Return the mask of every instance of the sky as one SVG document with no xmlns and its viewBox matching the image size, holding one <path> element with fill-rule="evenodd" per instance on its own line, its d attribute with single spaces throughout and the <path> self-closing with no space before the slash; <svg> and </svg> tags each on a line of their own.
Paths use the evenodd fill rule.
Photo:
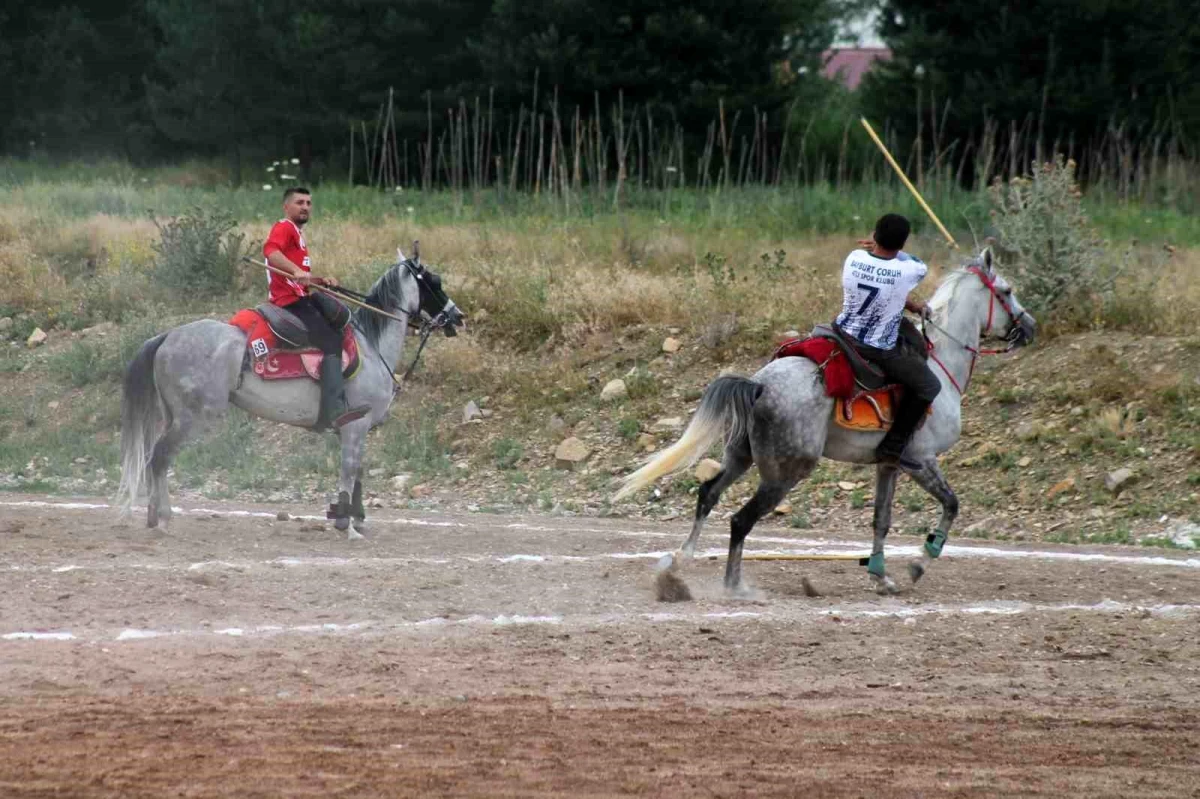
<svg viewBox="0 0 1200 799">
<path fill-rule="evenodd" d="M 885 47 L 884 43 L 875 31 L 874 25 L 878 15 L 877 11 L 873 10 L 860 17 L 844 21 L 841 32 L 835 42 L 835 47 L 847 47 L 851 46 L 868 47 Z"/>
</svg>

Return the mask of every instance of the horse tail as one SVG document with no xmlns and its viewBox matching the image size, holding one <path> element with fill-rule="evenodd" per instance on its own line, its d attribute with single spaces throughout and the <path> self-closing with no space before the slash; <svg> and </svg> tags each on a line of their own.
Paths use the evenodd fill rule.
<svg viewBox="0 0 1200 799">
<path fill-rule="evenodd" d="M 154 442 L 152 434 L 164 414 L 160 404 L 160 396 L 154 378 L 154 359 L 167 334 L 163 333 L 150 339 L 143 344 L 127 368 L 123 384 L 121 432 L 121 478 L 117 493 L 117 503 L 123 516 L 129 514 L 143 487 Z"/>
<path fill-rule="evenodd" d="M 636 471 L 624 478 L 614 500 L 619 500 L 649 485 L 658 479 L 693 464 L 725 433 L 727 448 L 742 445 L 749 437 L 748 422 L 754 405 L 764 389 L 763 385 L 745 377 L 728 375 L 719 377 L 707 387 L 693 418 L 680 439 Z"/>
</svg>

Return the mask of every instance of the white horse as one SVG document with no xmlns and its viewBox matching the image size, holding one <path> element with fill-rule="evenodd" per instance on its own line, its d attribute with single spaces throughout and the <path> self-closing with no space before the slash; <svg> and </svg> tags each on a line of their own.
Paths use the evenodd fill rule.
<svg viewBox="0 0 1200 799">
<path fill-rule="evenodd" d="M 117 500 L 127 514 L 145 486 L 148 494 L 147 522 L 150 527 L 168 523 L 171 515 L 167 478 L 168 466 L 190 434 L 211 424 L 233 405 L 262 418 L 301 427 L 313 427 L 318 416 L 320 386 L 309 378 L 265 381 L 246 368 L 247 336 L 239 327 L 207 318 L 179 326 L 145 342 L 129 365 L 124 378 L 121 445 L 122 475 Z M 355 375 L 344 383 L 347 406 L 369 405 L 369 414 L 338 429 L 342 449 L 338 499 L 331 510 L 338 530 L 348 530 L 353 516 L 355 530 L 347 533 L 353 539 L 365 530 L 365 513 L 362 501 L 362 466 L 367 432 L 385 419 L 394 395 L 394 373 L 403 353 L 407 327 L 423 318 L 427 326 L 453 336 L 455 327 L 463 323 L 463 315 L 443 291 L 440 276 L 420 264 L 418 251 L 411 260 L 398 253 L 399 260 L 376 281 L 365 301 L 397 318 L 390 318 L 359 308 L 352 317 L 361 363 Z"/>
<path fill-rule="evenodd" d="M 821 458 L 857 464 L 877 463 L 875 449 L 884 434 L 849 430 L 831 423 L 835 400 L 826 395 L 818 366 L 805 357 L 784 357 L 772 361 L 750 378 L 722 375 L 708 386 L 690 424 L 678 441 L 624 479 L 615 499 L 621 499 L 662 477 L 694 463 L 727 431 L 721 472 L 700 486 L 692 531 L 678 554 L 667 557 L 663 567 L 671 572 L 693 555 L 704 521 L 725 490 L 757 462 L 762 482 L 754 495 L 733 517 L 724 586 L 732 593 L 744 593 L 741 570 L 743 542 L 755 523 L 774 508 L 798 482 L 808 476 Z M 961 434 L 961 404 L 977 359 L 981 336 L 1007 338 L 1010 349 L 1034 340 L 1036 321 L 1022 308 L 1007 281 L 995 272 L 990 246 L 942 282 L 930 304 L 934 312 L 930 366 L 944 383 L 923 426 L 916 432 L 905 453 L 921 466 L 906 472 L 943 506 L 937 529 L 927 537 L 921 557 L 910 564 L 910 576 L 914 584 L 940 554 L 960 505 L 939 467 L 937 458 L 956 443 Z M 886 572 L 883 550 L 889 528 L 898 467 L 878 465 L 874 498 L 874 543 L 867 567 L 879 593 L 895 593 L 896 585 Z"/>
</svg>

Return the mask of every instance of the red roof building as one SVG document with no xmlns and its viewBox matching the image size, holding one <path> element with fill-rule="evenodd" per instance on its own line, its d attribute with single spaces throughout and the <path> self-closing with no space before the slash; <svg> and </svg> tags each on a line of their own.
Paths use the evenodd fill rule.
<svg viewBox="0 0 1200 799">
<path fill-rule="evenodd" d="M 847 47 L 828 50 L 823 55 L 824 64 L 823 73 L 827 78 L 840 81 L 848 88 L 852 90 L 858 87 L 863 77 L 876 60 L 891 60 L 891 51 L 885 47 Z"/>
</svg>

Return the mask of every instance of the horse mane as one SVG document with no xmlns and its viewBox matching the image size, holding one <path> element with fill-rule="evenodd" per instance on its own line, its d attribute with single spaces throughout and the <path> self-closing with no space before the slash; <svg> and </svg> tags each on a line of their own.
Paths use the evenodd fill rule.
<svg viewBox="0 0 1200 799">
<path fill-rule="evenodd" d="M 367 295 L 366 304 L 394 313 L 398 310 L 407 312 L 401 308 L 404 295 L 402 275 L 403 262 L 397 262 L 376 280 Z M 353 322 L 373 346 L 377 345 L 386 325 L 390 320 L 386 317 L 363 308 L 356 308 L 353 312 Z"/>
<path fill-rule="evenodd" d="M 962 278 L 969 274 L 964 267 L 955 270 L 942 280 L 929 303 L 932 310 L 940 316 L 944 316 L 948 309 Z"/>
</svg>

